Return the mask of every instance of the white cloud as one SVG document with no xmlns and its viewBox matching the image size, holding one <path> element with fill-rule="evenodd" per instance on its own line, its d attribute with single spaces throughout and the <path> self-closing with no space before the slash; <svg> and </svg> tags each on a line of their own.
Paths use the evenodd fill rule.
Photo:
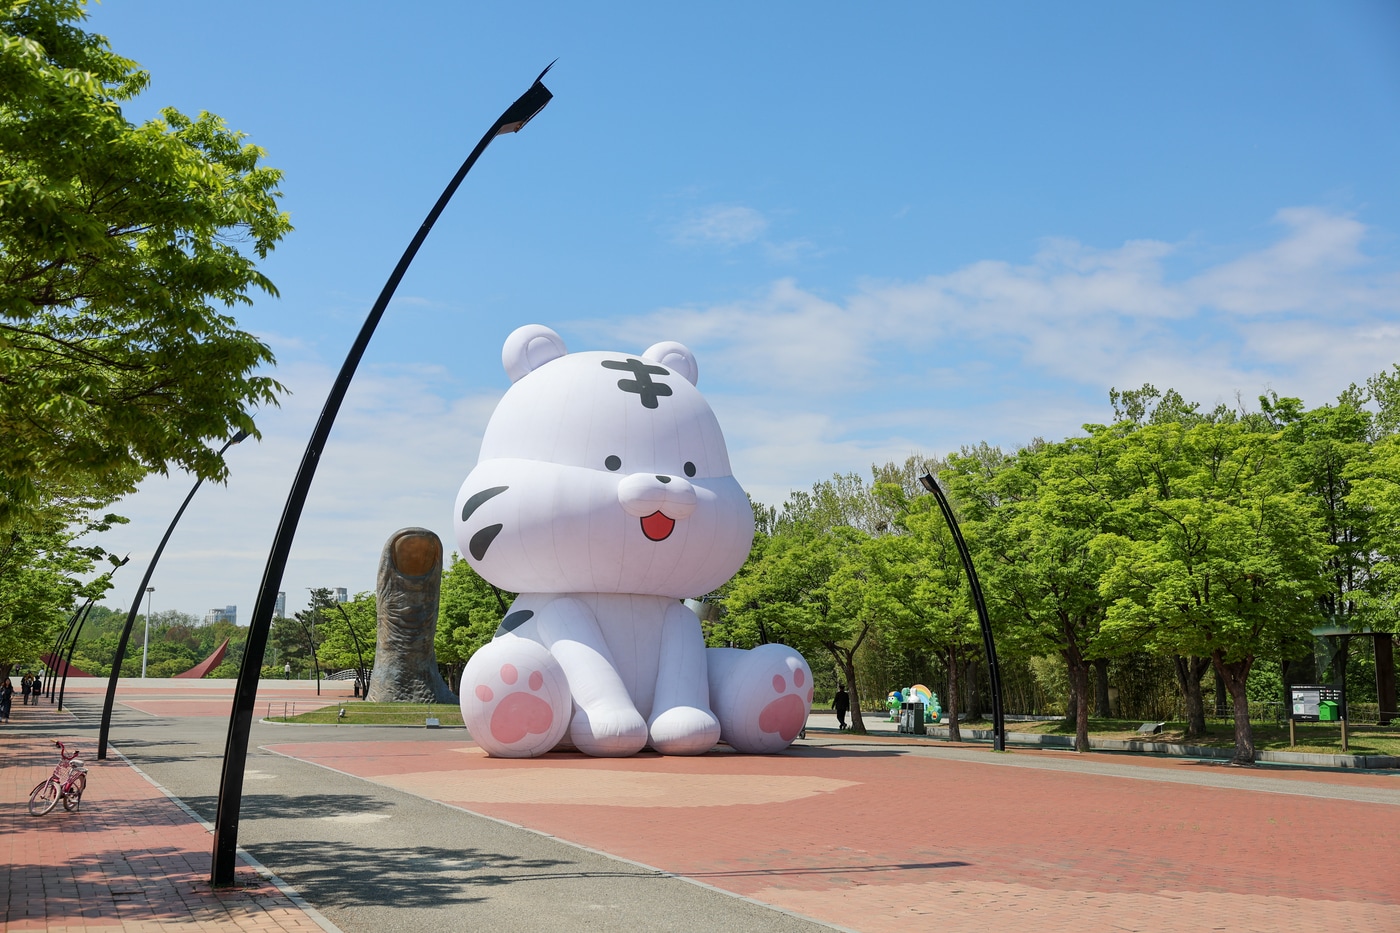
<svg viewBox="0 0 1400 933">
<path fill-rule="evenodd" d="M 422 525 L 438 533 L 448 551 L 453 550 L 451 506 L 460 484 L 475 462 L 480 433 L 500 393 L 452 399 L 443 396 L 431 368 L 393 368 L 361 370 L 348 394 L 326 448 L 303 513 L 283 581 L 290 609 L 304 605 L 307 586 L 346 586 L 352 591 L 374 589 L 379 549 L 393 530 L 409 525 Z M 322 366 L 292 363 L 278 370 L 278 378 L 296 391 L 278 408 L 259 415 L 262 442 L 247 441 L 227 453 L 231 476 L 227 486 L 204 484 L 179 524 L 153 580 L 156 606 L 199 613 L 213 605 L 238 604 L 240 622 L 247 623 L 282 508 L 334 372 Z M 127 605 L 149 557 L 194 480 L 181 473 L 168 478 L 154 477 L 113 509 L 133 520 L 104 535 L 103 545 L 117 553 L 132 552 L 132 565 L 114 577 L 117 587 L 106 603 Z"/>
<path fill-rule="evenodd" d="M 769 227 L 768 220 L 758 211 L 742 205 L 713 205 L 697 211 L 685 219 L 676 229 L 676 241 L 688 244 L 705 243 L 728 247 L 751 243 L 759 239 Z"/>
<path fill-rule="evenodd" d="M 1047 240 L 1026 263 L 988 260 L 910 282 L 867 282 L 843 298 L 821 295 L 790 278 L 778 279 L 746 299 L 709 307 L 664 308 L 640 317 L 574 322 L 594 347 L 637 350 L 660 339 L 681 340 L 697 352 L 703 387 L 726 430 L 736 477 L 757 499 L 774 504 L 819 479 L 920 452 L 935 455 L 983 440 L 1013 448 L 1035 436 L 1059 437 L 1110 416 L 1106 391 L 1151 382 L 1209 406 L 1273 389 L 1317 405 L 1400 358 L 1400 278 L 1393 258 L 1376 259 L 1365 252 L 1370 231 L 1355 219 L 1310 207 L 1280 211 L 1275 241 L 1184 272 L 1196 248 L 1142 240 L 1103 250 L 1065 239 Z M 481 432 L 502 389 L 462 397 L 451 374 L 431 367 L 366 368 L 358 375 L 337 422 L 304 513 L 283 585 L 294 608 L 311 585 L 372 589 L 381 546 L 391 532 L 410 523 L 433 528 L 453 550 L 450 504 L 475 459 Z M 283 502 L 333 371 L 322 363 L 284 361 L 276 376 L 295 391 L 282 408 L 259 416 L 266 439 L 230 452 L 230 485 L 202 490 L 169 547 L 156 580 L 156 606 L 197 611 L 234 602 L 246 622 Z M 148 555 L 190 484 L 183 478 L 152 480 L 117 509 L 134 519 L 103 542 L 114 552 L 134 552 L 113 602 L 129 601 Z M 717 240 L 746 236 L 743 210 L 708 227 Z M 267 337 L 291 358 L 301 347 Z"/>
<path fill-rule="evenodd" d="M 796 388 L 820 397 L 877 390 L 888 375 L 888 355 L 913 349 L 926 353 L 932 371 L 960 365 L 958 359 L 994 359 L 1028 372 L 1091 386 L 1136 384 L 1147 378 L 1208 394 L 1242 388 L 1251 393 L 1260 382 L 1295 382 L 1315 398 L 1330 395 L 1337 379 L 1310 370 L 1310 359 L 1295 348 L 1323 340 L 1337 346 L 1367 342 L 1360 359 L 1379 361 L 1400 356 L 1400 342 L 1391 323 L 1400 317 L 1400 279 L 1392 269 L 1381 270 L 1360 251 L 1366 228 L 1356 220 L 1310 207 L 1280 211 L 1283 236 L 1272 244 L 1173 280 L 1167 274 L 1166 261 L 1180 255 L 1177 246 L 1153 241 L 1133 241 L 1113 249 L 1096 249 L 1068 240 L 1048 240 L 1027 265 L 988 260 L 910 283 L 870 283 L 842 300 L 832 300 L 803 289 L 794 279 L 783 279 L 750 300 L 705 308 L 663 309 L 640 318 L 609 323 L 606 328 L 620 340 L 637 331 L 666 334 L 693 345 L 710 371 L 755 389 Z M 1250 326 L 1267 312 L 1267 326 Z"/>
</svg>

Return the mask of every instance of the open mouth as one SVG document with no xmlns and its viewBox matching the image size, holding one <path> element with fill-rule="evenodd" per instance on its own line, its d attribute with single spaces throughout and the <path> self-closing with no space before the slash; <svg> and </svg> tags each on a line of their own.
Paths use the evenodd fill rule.
<svg viewBox="0 0 1400 933">
<path fill-rule="evenodd" d="M 645 536 L 651 541 L 662 541 L 670 535 L 675 525 L 675 521 L 658 510 L 640 519 L 641 527 Z"/>
</svg>

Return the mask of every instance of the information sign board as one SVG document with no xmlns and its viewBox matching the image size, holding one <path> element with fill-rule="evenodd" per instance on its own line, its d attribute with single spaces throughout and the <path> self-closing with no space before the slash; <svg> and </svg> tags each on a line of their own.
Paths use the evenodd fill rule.
<svg viewBox="0 0 1400 933">
<path fill-rule="evenodd" d="M 1292 721 L 1317 721 L 1334 718 L 1328 714 L 1324 704 L 1333 704 L 1332 708 L 1343 718 L 1345 717 L 1344 689 L 1340 686 L 1324 685 L 1295 684 L 1287 686 L 1289 714 Z"/>
</svg>

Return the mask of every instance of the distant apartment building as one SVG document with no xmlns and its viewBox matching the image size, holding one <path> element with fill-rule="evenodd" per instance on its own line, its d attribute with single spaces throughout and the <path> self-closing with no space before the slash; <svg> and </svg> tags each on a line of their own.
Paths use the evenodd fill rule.
<svg viewBox="0 0 1400 933">
<path fill-rule="evenodd" d="M 286 595 L 285 591 L 279 591 L 276 599 L 274 613 L 276 618 L 286 618 Z"/>
<path fill-rule="evenodd" d="M 336 587 L 335 589 L 336 603 L 346 603 L 348 600 L 347 588 L 343 587 Z"/>
<path fill-rule="evenodd" d="M 236 618 L 237 612 L 236 605 L 229 605 L 221 609 L 220 608 L 210 609 L 206 614 L 204 620 L 205 624 L 209 624 L 225 621 L 236 625 Z"/>
</svg>

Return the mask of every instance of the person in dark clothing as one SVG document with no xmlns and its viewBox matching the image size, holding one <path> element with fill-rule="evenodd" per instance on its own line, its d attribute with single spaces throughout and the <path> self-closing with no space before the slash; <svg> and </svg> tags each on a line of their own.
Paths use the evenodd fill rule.
<svg viewBox="0 0 1400 933">
<path fill-rule="evenodd" d="M 837 717 L 839 729 L 843 730 L 847 729 L 846 716 L 850 708 L 850 699 L 848 694 L 844 685 L 838 687 L 834 700 L 832 705 Z"/>
</svg>

